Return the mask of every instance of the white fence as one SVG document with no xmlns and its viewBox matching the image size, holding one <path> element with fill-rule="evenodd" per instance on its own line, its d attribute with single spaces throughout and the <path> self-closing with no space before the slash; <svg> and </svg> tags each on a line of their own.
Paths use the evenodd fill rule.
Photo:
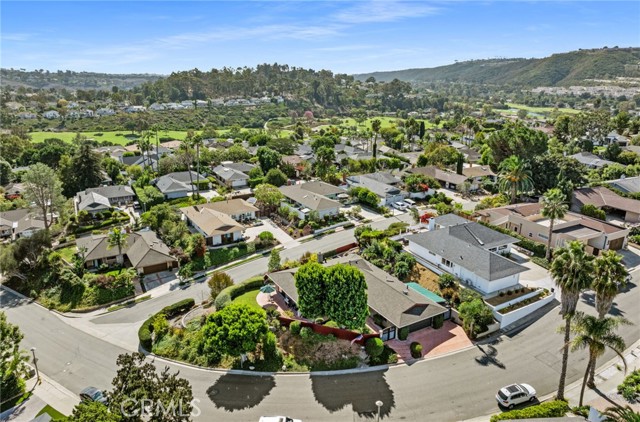
<svg viewBox="0 0 640 422">
<path fill-rule="evenodd" d="M 552 301 L 555 297 L 555 293 L 551 293 L 546 297 L 533 303 L 517 309 L 511 312 L 504 314 L 502 314 L 494 310 L 494 316 L 500 323 L 500 328 L 502 329 L 512 324 L 518 320 L 532 313 L 541 308 Z"/>
</svg>

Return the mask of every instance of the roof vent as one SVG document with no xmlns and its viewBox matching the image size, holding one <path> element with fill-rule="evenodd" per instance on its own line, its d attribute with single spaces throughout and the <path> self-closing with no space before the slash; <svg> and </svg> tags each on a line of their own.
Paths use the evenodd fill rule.
<svg viewBox="0 0 640 422">
<path fill-rule="evenodd" d="M 407 285 L 405 285 L 405 290 L 402 292 L 406 295 L 410 294 L 409 293 L 409 286 Z"/>
</svg>

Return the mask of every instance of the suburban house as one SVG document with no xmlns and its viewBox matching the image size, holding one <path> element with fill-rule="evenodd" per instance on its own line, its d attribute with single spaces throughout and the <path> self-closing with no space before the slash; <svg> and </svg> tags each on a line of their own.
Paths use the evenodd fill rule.
<svg viewBox="0 0 640 422">
<path fill-rule="evenodd" d="M 279 189 L 285 198 L 282 202 L 282 205 L 294 211 L 300 219 L 305 219 L 311 211 L 316 211 L 321 219 L 330 216 L 338 216 L 341 203 L 318 192 L 326 192 L 330 195 L 339 195 L 338 190 L 342 193 L 346 192 L 341 189 L 323 182 L 312 182 L 308 183 L 280 187 Z"/>
<path fill-rule="evenodd" d="M 627 198 L 618 195 L 609 189 L 603 186 L 579 189 L 573 192 L 572 211 L 580 212 L 581 206 L 590 204 L 604 211 L 609 215 L 617 216 L 627 222 L 632 223 L 636 223 L 640 222 L 640 201 L 635 199 Z"/>
<path fill-rule="evenodd" d="M 241 222 L 255 220 L 258 208 L 242 199 L 227 199 L 227 200 L 208 203 L 199 205 L 208 209 L 226 214 L 236 221 Z"/>
<path fill-rule="evenodd" d="M 108 210 L 114 207 L 130 205 L 134 200 L 135 196 L 134 190 L 129 186 L 123 185 L 115 185 L 113 186 L 103 186 L 95 188 L 90 188 L 76 194 L 74 201 L 76 212 L 85 211 L 92 214 Z"/>
<path fill-rule="evenodd" d="M 467 167 L 463 167 L 462 173 L 467 179 L 471 185 L 471 190 L 475 190 L 480 188 L 482 183 L 485 178 L 493 182 L 497 181 L 496 180 L 496 174 L 491 170 L 489 166 L 477 165 L 471 165 Z"/>
<path fill-rule="evenodd" d="M 378 321 L 382 321 L 382 326 L 377 326 L 381 337 L 383 341 L 394 339 L 401 328 L 408 328 L 410 332 L 431 326 L 435 316 L 442 315 L 447 320 L 450 316 L 450 310 L 416 289 L 411 288 L 394 277 L 357 255 L 349 255 L 331 260 L 322 265 L 328 266 L 339 264 L 345 264 L 357 267 L 364 275 L 367 288 L 367 298 L 371 316 L 379 315 Z M 285 297 L 286 302 L 297 308 L 299 298 L 294 277 L 298 268 L 294 268 L 267 274 L 266 277 L 274 283 L 278 292 Z"/>
<path fill-rule="evenodd" d="M 156 188 L 164 195 L 165 199 L 172 199 L 189 196 L 187 195 L 195 190 L 195 184 L 198 178 L 198 174 L 195 172 L 183 171 L 185 172 L 176 172 L 167 174 L 156 179 L 155 184 Z M 206 182 L 206 189 L 209 189 L 209 184 L 206 177 L 201 174 L 199 178 L 201 183 Z M 190 184 L 193 179 L 194 185 Z"/>
<path fill-rule="evenodd" d="M 640 193 L 640 175 L 635 177 L 624 177 L 619 179 L 611 180 L 604 182 L 611 187 L 620 191 L 626 194 L 635 194 Z"/>
<path fill-rule="evenodd" d="M 116 157 L 124 166 L 128 167 L 134 165 L 144 168 L 150 165 L 152 169 L 157 169 L 157 164 L 159 157 L 155 154 L 130 155 L 125 155 L 123 154 Z"/>
<path fill-rule="evenodd" d="M 417 167 L 406 170 L 406 173 L 411 174 L 416 174 L 431 177 L 439 182 L 443 188 L 454 190 L 460 190 L 463 184 L 467 179 L 467 177 L 450 171 L 443 170 L 435 166 L 426 166 L 424 167 Z"/>
<path fill-rule="evenodd" d="M 39 215 L 26 208 L 18 209 L 0 212 L 0 239 L 4 239 L 15 240 L 21 237 L 29 237 L 36 231 L 44 229 L 44 221 Z"/>
<path fill-rule="evenodd" d="M 289 155 L 285 156 L 282 156 L 282 163 L 292 166 L 295 170 L 297 179 L 299 178 L 307 162 L 304 158 L 296 155 Z"/>
<path fill-rule="evenodd" d="M 178 261 L 170 254 L 168 246 L 161 241 L 153 231 L 145 230 L 128 234 L 127 243 L 122 249 L 124 267 L 134 267 L 139 274 L 150 274 L 172 269 L 178 266 Z M 102 234 L 78 238 L 76 243 L 79 251 L 82 249 L 86 268 L 97 268 L 102 264 L 116 264 L 118 260 L 118 247 L 109 247 L 108 235 Z"/>
<path fill-rule="evenodd" d="M 330 199 L 338 200 L 343 199 L 348 197 L 348 195 L 344 189 L 328 183 L 320 181 L 313 181 L 309 182 L 306 182 L 297 186 L 302 186 L 304 190 L 308 191 L 315 194 L 324 196 Z"/>
<path fill-rule="evenodd" d="M 615 164 L 614 162 L 607 160 L 601 158 L 596 155 L 589 152 L 584 152 L 585 151 L 569 156 L 575 159 L 582 164 L 591 169 L 601 168 L 607 165 Z"/>
<path fill-rule="evenodd" d="M 213 170 L 213 175 L 224 185 L 232 189 L 245 188 L 248 184 L 249 178 L 248 174 L 255 166 L 249 164 L 225 162 L 217 166 Z"/>
<path fill-rule="evenodd" d="M 389 206 L 395 202 L 403 201 L 409 194 L 397 187 L 380 181 L 375 177 L 371 177 L 371 174 L 367 175 L 360 175 L 350 176 L 346 178 L 346 182 L 349 187 L 358 187 L 365 188 L 376 194 L 379 198 L 379 206 Z"/>
<path fill-rule="evenodd" d="M 627 138 L 619 134 L 615 131 L 611 131 L 605 138 L 603 144 L 605 145 L 609 145 L 613 143 L 617 143 L 620 147 L 625 147 L 629 145 L 631 141 Z"/>
<path fill-rule="evenodd" d="M 464 283 L 485 295 L 518 285 L 520 274 L 528 269 L 500 255 L 510 252 L 512 244 L 517 243 L 517 239 L 486 227 L 479 223 L 466 221 L 431 231 L 410 235 L 405 238 L 408 242 L 407 248 L 416 258 L 422 264 L 438 273 L 447 272 L 456 276 Z"/>
<path fill-rule="evenodd" d="M 228 214 L 222 211 L 219 211 L 221 202 L 214 202 L 182 208 L 180 210 L 183 214 L 188 226 L 191 227 L 204 236 L 208 246 L 217 246 L 237 242 L 243 240 L 243 235 L 244 227 Z M 243 212 L 235 215 L 239 217 L 247 214 Z M 251 212 L 248 206 L 245 211 Z M 223 209 L 228 207 L 222 204 Z"/>
<path fill-rule="evenodd" d="M 586 245 L 587 251 L 597 256 L 601 250 L 620 250 L 626 245 L 629 229 L 569 211 L 561 218 L 554 221 L 551 243 L 552 247 L 561 247 L 568 241 L 578 240 Z M 542 203 L 522 203 L 478 211 L 475 215 L 482 221 L 495 226 L 506 228 L 532 240 L 546 245 L 548 241 L 550 220 L 542 215 Z"/>
</svg>

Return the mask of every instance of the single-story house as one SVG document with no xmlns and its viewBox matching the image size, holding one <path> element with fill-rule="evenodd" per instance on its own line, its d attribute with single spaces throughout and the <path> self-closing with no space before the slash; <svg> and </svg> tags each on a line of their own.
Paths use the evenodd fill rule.
<svg viewBox="0 0 640 422">
<path fill-rule="evenodd" d="M 431 231 L 411 235 L 406 237 L 408 244 L 407 248 L 417 259 L 421 264 L 434 269 L 440 273 L 444 271 L 452 274 L 484 295 L 518 285 L 520 274 L 528 269 L 502 256 L 510 251 L 512 244 L 517 243 L 517 239 L 486 227 L 476 222 L 468 222 L 457 224 Z"/>
<path fill-rule="evenodd" d="M 159 157 L 155 154 L 130 155 L 126 156 L 124 154 L 116 157 L 122 164 L 127 167 L 134 165 L 144 168 L 150 165 L 152 169 L 157 169 L 157 165 Z"/>
<path fill-rule="evenodd" d="M 580 212 L 582 205 L 590 204 L 598 208 L 603 210 L 609 214 L 619 214 L 626 222 L 635 223 L 640 222 L 640 201 L 635 199 L 627 198 L 618 195 L 609 189 L 603 186 L 578 189 L 573 192 L 572 211 Z"/>
<path fill-rule="evenodd" d="M 328 266 L 339 264 L 345 264 L 357 267 L 364 275 L 367 288 L 367 298 L 371 316 L 380 315 L 383 321 L 380 331 L 381 339 L 385 341 L 396 338 L 399 330 L 406 327 L 410 332 L 431 326 L 435 316 L 442 315 L 447 320 L 450 316 L 450 310 L 387 273 L 357 255 L 348 255 L 343 257 L 330 260 L 323 265 Z M 265 276 L 276 285 L 277 291 L 285 297 L 289 303 L 297 307 L 299 299 L 294 277 L 297 268 L 270 273 Z"/>
<path fill-rule="evenodd" d="M 162 242 L 154 232 L 149 230 L 144 230 L 128 234 L 127 243 L 122 249 L 124 267 L 133 267 L 141 274 L 150 274 L 172 269 L 178 266 L 178 261 L 170 254 L 168 246 Z M 78 249 L 86 248 L 84 253 L 85 267 L 90 268 L 96 268 L 103 264 L 116 264 L 118 260 L 118 247 L 109 247 L 108 235 L 102 234 L 78 238 L 76 242 Z"/>
<path fill-rule="evenodd" d="M 234 189 L 246 187 L 248 184 L 249 178 L 248 174 L 235 168 L 230 165 L 236 163 L 228 163 L 216 166 L 213 170 L 213 175 L 224 185 L 230 188 Z"/>
<path fill-rule="evenodd" d="M 480 187 L 482 182 L 485 178 L 493 182 L 497 181 L 496 180 L 496 175 L 489 166 L 479 165 L 472 165 L 462 168 L 462 173 L 467 179 L 471 184 L 471 189 L 474 190 Z"/>
<path fill-rule="evenodd" d="M 377 172 L 375 173 L 363 174 L 362 177 L 366 177 L 391 186 L 397 186 L 401 185 L 402 181 L 399 177 L 397 177 L 389 172 Z"/>
<path fill-rule="evenodd" d="M 591 169 L 601 168 L 605 166 L 614 164 L 614 162 L 607 160 L 603 159 L 596 155 L 589 152 L 583 152 L 585 151 L 574 154 L 570 156 L 570 157 L 575 159 L 582 164 Z"/>
<path fill-rule="evenodd" d="M 617 143 L 620 147 L 624 147 L 628 146 L 630 143 L 630 139 L 619 134 L 615 131 L 612 131 L 605 137 L 604 142 L 605 145 L 609 145 L 613 143 Z"/>
<path fill-rule="evenodd" d="M 195 172 L 183 171 L 185 172 L 175 172 L 159 177 L 155 182 L 155 186 L 164 195 L 165 199 L 172 199 L 189 196 L 187 195 L 195 190 L 195 184 L 198 178 L 198 174 Z M 199 178 L 201 183 L 206 182 L 206 189 L 210 188 L 206 177 L 201 174 Z M 190 184 L 193 179 L 194 185 Z"/>
<path fill-rule="evenodd" d="M 112 186 L 103 186 L 95 188 L 90 188 L 76 194 L 74 201 L 76 212 L 83 211 L 93 214 L 104 211 L 117 206 L 124 206 L 130 204 L 134 201 L 135 194 L 132 188 L 126 185 L 114 185 Z"/>
<path fill-rule="evenodd" d="M 307 183 L 288 186 L 281 186 L 279 189 L 285 198 L 282 202 L 282 205 L 294 211 L 300 219 L 305 219 L 311 211 L 316 211 L 320 218 L 338 215 L 341 204 L 337 201 L 315 192 L 325 190 L 329 192 L 333 192 L 330 188 L 326 187 L 327 184 L 322 182 L 312 183 L 307 190 Z"/>
<path fill-rule="evenodd" d="M 612 180 L 605 182 L 610 186 L 624 193 L 640 193 L 640 175 L 635 177 L 628 177 Z"/>
<path fill-rule="evenodd" d="M 561 247 L 568 241 L 578 240 L 585 244 L 588 252 L 598 255 L 601 250 L 620 250 L 626 245 L 629 229 L 569 211 L 561 218 L 554 221 L 551 243 L 552 247 Z M 548 241 L 550 220 L 542 215 L 542 203 L 522 203 L 478 211 L 476 215 L 480 221 L 511 230 L 529 239 L 546 245 Z"/>
<path fill-rule="evenodd" d="M 237 242 L 243 240 L 243 235 L 244 227 L 230 216 L 224 212 L 218 211 L 212 208 L 216 203 L 208 203 L 187 207 L 180 209 L 186 220 L 188 226 L 193 227 L 196 231 L 204 236 L 208 246 L 217 246 Z"/>
<path fill-rule="evenodd" d="M 406 170 L 407 174 L 418 174 L 431 177 L 439 182 L 442 186 L 444 188 L 455 190 L 460 190 L 463 183 L 467 180 L 467 176 L 458 174 L 454 172 L 443 170 L 435 166 L 427 166 L 423 167 L 417 167 Z"/>
<path fill-rule="evenodd" d="M 321 181 L 310 181 L 300 185 L 305 190 L 315 194 L 324 196 L 330 199 L 338 200 L 343 197 L 340 195 L 345 195 L 346 191 L 340 187 Z"/>
<path fill-rule="evenodd" d="M 229 216 L 239 222 L 247 221 L 256 219 L 256 214 L 259 210 L 253 205 L 242 199 L 226 199 L 228 200 L 213 202 L 200 205 L 209 209 L 223 213 Z"/>
<path fill-rule="evenodd" d="M 360 187 L 368 189 L 374 193 L 379 197 L 379 206 L 389 206 L 395 202 L 402 202 L 408 195 L 408 193 L 395 186 L 390 185 L 379 181 L 366 175 L 358 175 L 354 176 L 348 176 L 346 180 L 348 187 Z"/>
<path fill-rule="evenodd" d="M 39 215 L 26 208 L 18 209 L 0 212 L 0 239 L 6 239 L 15 240 L 21 237 L 30 237 L 34 232 L 45 228 L 44 225 L 44 220 Z"/>
</svg>

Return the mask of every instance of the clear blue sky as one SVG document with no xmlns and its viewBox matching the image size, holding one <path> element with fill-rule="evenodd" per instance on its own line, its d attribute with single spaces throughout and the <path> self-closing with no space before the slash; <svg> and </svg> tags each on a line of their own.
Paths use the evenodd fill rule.
<svg viewBox="0 0 640 422">
<path fill-rule="evenodd" d="M 542 57 L 558 52 L 606 46 L 640 46 L 640 1 L 607 2 L 587 1 L 338 1 L 254 1 L 144 2 L 112 1 L 32 2 L 3 0 L 0 6 L 1 25 L 0 66 L 7 68 L 89 71 L 116 73 L 168 73 L 179 70 L 250 66 L 262 63 L 273 63 L 345 73 L 356 73 L 443 65 L 462 60 L 496 57 Z"/>
</svg>

